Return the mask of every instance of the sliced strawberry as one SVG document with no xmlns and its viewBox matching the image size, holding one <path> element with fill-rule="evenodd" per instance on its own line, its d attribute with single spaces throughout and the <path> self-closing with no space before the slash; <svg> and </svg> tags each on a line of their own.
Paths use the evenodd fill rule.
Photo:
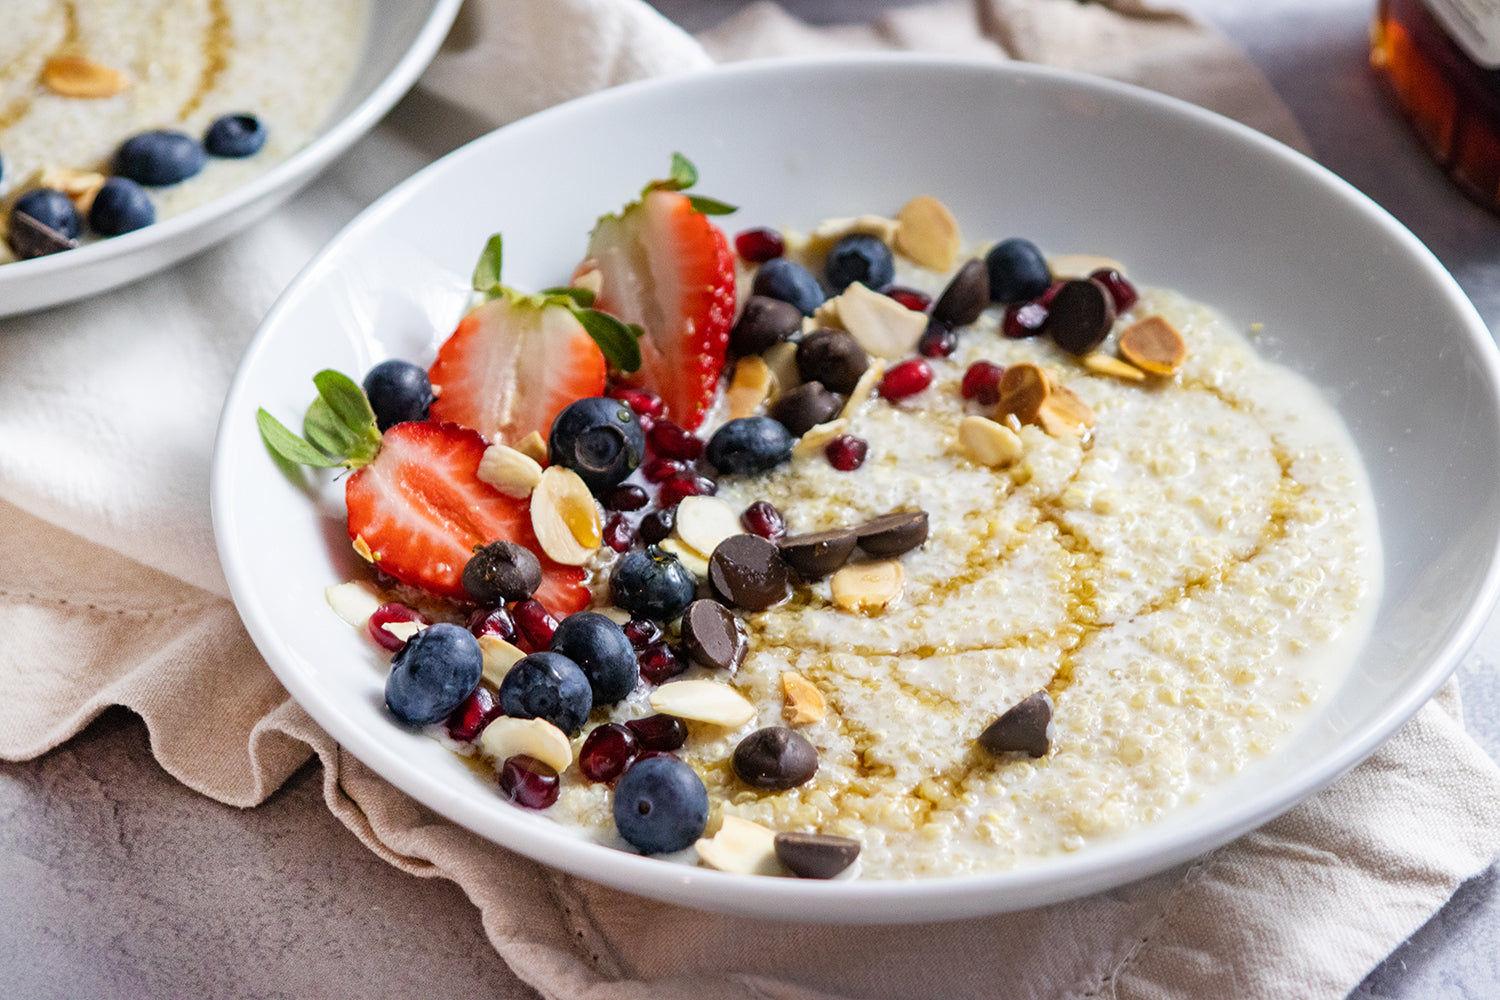
<svg viewBox="0 0 1500 1000">
<path fill-rule="evenodd" d="M 546 438 L 555 415 L 578 398 L 604 395 L 606 375 L 605 356 L 570 309 L 541 297 L 516 294 L 508 291 L 472 309 L 441 348 L 428 374 L 437 396 L 430 408 L 431 419 L 461 424 L 476 430 L 494 443 L 515 444 L 534 430 Z"/>
<path fill-rule="evenodd" d="M 626 381 L 655 390 L 664 398 L 670 418 L 690 430 L 698 428 L 718 383 L 735 309 L 734 258 L 723 231 L 700 212 L 690 197 L 675 190 L 648 188 L 642 199 L 626 207 L 619 215 L 602 216 L 591 235 L 589 258 L 579 270 L 597 270 L 599 285 L 595 307 L 643 328 L 641 369 Z"/>
<path fill-rule="evenodd" d="M 351 475 L 346 484 L 349 536 L 380 570 L 403 582 L 444 597 L 468 600 L 461 581 L 463 569 L 475 547 L 504 538 L 537 552 L 543 567 L 543 582 L 535 597 L 560 617 L 586 607 L 591 599 L 582 570 L 555 563 L 543 556 L 530 524 L 529 501 L 506 496 L 477 478 L 477 469 L 487 444 L 476 431 L 456 425 L 427 421 L 399 423 L 384 433 L 376 459 Z"/>
</svg>

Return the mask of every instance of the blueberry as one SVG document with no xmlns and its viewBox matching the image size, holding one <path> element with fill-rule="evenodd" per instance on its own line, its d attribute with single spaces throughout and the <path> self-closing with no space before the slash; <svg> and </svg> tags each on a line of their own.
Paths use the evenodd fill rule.
<svg viewBox="0 0 1500 1000">
<path fill-rule="evenodd" d="M 633 691 L 639 679 L 636 651 L 620 626 L 604 615 L 593 612 L 579 612 L 564 618 L 555 631 L 549 649 L 575 662 L 589 680 L 593 693 L 593 706 L 617 703 Z"/>
<path fill-rule="evenodd" d="M 477 639 L 463 627 L 449 623 L 438 623 L 419 631 L 395 654 L 385 688 L 386 705 L 400 721 L 416 726 L 433 724 L 443 720 L 468 698 L 479 684 L 483 668 L 483 656 Z"/>
<path fill-rule="evenodd" d="M 89 226 L 96 233 L 103 236 L 116 236 L 139 229 L 155 222 L 155 209 L 145 190 L 134 181 L 121 177 L 110 177 L 96 195 L 89 212 Z"/>
<path fill-rule="evenodd" d="M 601 397 L 578 399 L 561 411 L 553 421 L 548 442 L 549 460 L 576 472 L 593 493 L 600 493 L 618 484 L 640 465 L 645 451 L 645 434 L 633 409 L 622 401 Z"/>
<path fill-rule="evenodd" d="M 50 188 L 37 188 L 22 194 L 12 205 L 12 214 L 24 214 L 46 227 L 69 239 L 78 239 L 82 228 L 82 220 L 72 201 L 61 191 Z"/>
<path fill-rule="evenodd" d="M 825 273 L 828 281 L 836 291 L 841 292 L 854 282 L 859 282 L 868 288 L 879 290 L 892 283 L 895 277 L 894 258 L 890 249 L 880 238 L 866 234 L 850 234 L 839 239 L 829 251 L 825 264 Z"/>
<path fill-rule="evenodd" d="M 619 780 L 614 792 L 613 813 L 618 830 L 625 840 L 645 854 L 676 852 L 690 846 L 704 833 L 708 812 L 708 796 L 702 781 L 689 765 L 671 755 L 641 758 L 629 766 Z"/>
<path fill-rule="evenodd" d="M 752 294 L 765 296 L 794 304 L 805 315 L 810 316 L 825 299 L 824 292 L 816 277 L 802 265 L 788 258 L 780 257 L 765 262 L 757 269 L 752 286 Z"/>
<path fill-rule="evenodd" d="M 376 417 L 378 428 L 383 432 L 399 422 L 427 420 L 434 396 L 427 371 L 416 364 L 398 359 L 389 359 L 374 366 L 365 376 L 363 388 Z"/>
<path fill-rule="evenodd" d="M 178 183 L 199 173 L 206 164 L 206 155 L 200 143 L 192 137 L 179 131 L 155 130 L 141 133 L 125 141 L 116 152 L 114 165 L 116 173 L 147 186 L 164 186 Z"/>
<path fill-rule="evenodd" d="M 651 544 L 645 550 L 626 553 L 619 560 L 611 573 L 610 582 L 612 599 L 617 606 L 637 617 L 659 622 L 669 622 L 679 617 L 695 596 L 696 581 L 692 574 L 675 556 Z"/>
<path fill-rule="evenodd" d="M 267 137 L 267 129 L 257 116 L 247 113 L 235 113 L 222 116 L 213 122 L 205 134 L 203 144 L 207 152 L 214 156 L 226 158 L 241 158 L 251 156 L 261 149 Z"/>
<path fill-rule="evenodd" d="M 790 457 L 794 441 L 786 427 L 774 419 L 764 416 L 753 416 L 730 420 L 720 427 L 710 439 L 705 449 L 705 459 L 721 473 L 734 474 L 757 474 L 769 471 Z"/>
<path fill-rule="evenodd" d="M 537 652 L 524 657 L 516 662 L 505 675 L 499 688 L 500 702 L 506 715 L 516 718 L 541 718 L 571 736 L 576 733 L 587 719 L 593 703 L 593 694 L 588 678 L 573 660 L 554 652 Z"/>
<path fill-rule="evenodd" d="M 1030 301 L 1043 294 L 1051 284 L 1051 275 L 1044 256 L 1035 244 L 1023 238 L 1011 238 L 998 243 L 990 250 L 985 259 L 989 280 L 990 301 L 1005 304 Z"/>
</svg>

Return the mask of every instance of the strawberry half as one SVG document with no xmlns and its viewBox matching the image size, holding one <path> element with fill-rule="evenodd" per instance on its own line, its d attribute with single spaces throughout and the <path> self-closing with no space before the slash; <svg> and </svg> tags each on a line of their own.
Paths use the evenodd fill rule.
<svg viewBox="0 0 1500 1000">
<path fill-rule="evenodd" d="M 690 430 L 698 428 L 718 384 L 735 310 L 735 260 L 724 232 L 704 214 L 734 210 L 711 200 L 681 193 L 697 179 L 689 163 L 676 157 L 671 180 L 654 182 L 618 215 L 601 216 L 591 235 L 588 257 L 579 267 L 576 278 L 594 271 L 588 282 L 597 282 L 596 308 L 642 328 L 640 371 L 624 381 L 654 389 L 666 403 L 668 416 Z"/>
<path fill-rule="evenodd" d="M 384 433 L 375 459 L 352 474 L 345 485 L 349 537 L 378 569 L 403 582 L 441 596 L 468 601 L 461 579 L 463 568 L 477 546 L 505 538 L 539 553 L 544 579 L 535 597 L 559 618 L 582 609 L 591 602 L 582 569 L 560 565 L 543 556 L 530 524 L 529 500 L 510 498 L 479 479 L 476 473 L 487 443 L 475 430 L 434 421 L 398 423 Z"/>
<path fill-rule="evenodd" d="M 605 394 L 606 357 L 562 296 L 520 294 L 501 288 L 499 294 L 471 310 L 440 349 L 428 374 L 437 396 L 429 410 L 432 420 L 452 422 L 474 429 L 494 443 L 515 444 L 534 430 L 546 438 L 556 414 L 576 399 Z"/>
</svg>

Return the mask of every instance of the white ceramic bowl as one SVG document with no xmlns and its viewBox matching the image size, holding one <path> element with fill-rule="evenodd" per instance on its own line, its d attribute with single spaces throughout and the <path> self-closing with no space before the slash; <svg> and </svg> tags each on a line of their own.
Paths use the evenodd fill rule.
<svg viewBox="0 0 1500 1000">
<path fill-rule="evenodd" d="M 1144 91 L 1041 69 L 912 58 L 866 58 L 745 65 L 609 91 L 524 120 L 461 149 L 404 183 L 354 221 L 285 293 L 250 348 L 225 404 L 212 493 L 220 552 L 238 606 L 255 641 L 293 696 L 356 757 L 440 814 L 539 861 L 635 893 L 704 908 L 832 921 L 918 921 L 1027 907 L 1107 888 L 1189 858 L 1275 816 L 1361 760 L 1421 706 L 1453 669 L 1495 597 L 1500 480 L 1496 350 L 1478 316 L 1447 273 L 1410 233 L 1350 187 L 1295 152 L 1215 115 Z M 1264 323 L 1263 350 L 1308 375 L 1338 406 L 1367 462 L 1383 528 L 1385 592 L 1372 637 L 1349 678 L 1286 751 L 1233 779 L 1208 802 L 1135 834 L 1014 872 L 910 882 L 819 882 L 741 877 L 669 864 L 580 842 L 542 816 L 514 809 L 437 743 L 394 724 L 382 708 L 383 659 L 325 606 L 323 588 L 354 573 L 335 486 L 313 476 L 302 486 L 278 471 L 256 435 L 255 407 L 295 416 L 312 397 L 311 374 L 327 365 L 356 375 L 387 354 L 427 359 L 458 318 L 476 253 L 491 231 L 505 232 L 507 283 L 536 288 L 565 281 L 596 215 L 630 199 L 676 149 L 697 162 L 704 192 L 742 205 L 729 228 L 892 210 L 917 192 L 941 196 L 973 235 L 1026 235 L 1049 249 L 1105 252 L 1126 262 L 1133 278 L 1218 305 L 1238 324 Z"/>
<path fill-rule="evenodd" d="M 308 145 L 255 180 L 201 206 L 140 230 L 62 253 L 0 265 L 0 317 L 27 312 L 90 296 L 159 271 L 244 228 L 289 198 L 367 132 L 407 92 L 436 53 L 456 15 L 462 0 L 371 0 L 367 45 L 348 89 L 329 114 L 326 124 Z"/>
</svg>

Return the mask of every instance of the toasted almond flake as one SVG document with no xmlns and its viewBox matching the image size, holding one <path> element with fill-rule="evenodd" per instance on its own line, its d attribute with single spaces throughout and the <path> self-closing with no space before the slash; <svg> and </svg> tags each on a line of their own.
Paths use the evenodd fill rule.
<svg viewBox="0 0 1500 1000">
<path fill-rule="evenodd" d="M 404 642 L 408 640 L 428 626 L 416 621 L 385 622 L 381 628 L 388 633 Z"/>
<path fill-rule="evenodd" d="M 775 854 L 775 831 L 761 825 L 729 814 L 724 814 L 719 829 L 712 838 L 699 838 L 695 844 L 699 859 L 717 870 L 736 874 L 774 876 L 788 873 Z"/>
<path fill-rule="evenodd" d="M 539 432 L 533 431 L 515 445 L 515 449 L 539 464 L 546 465 L 548 458 L 547 444 Z"/>
<path fill-rule="evenodd" d="M 671 681 L 662 685 L 650 695 L 649 701 L 652 708 L 659 712 L 681 718 L 737 728 L 756 718 L 756 708 L 737 691 L 726 683 L 710 680 Z"/>
<path fill-rule="evenodd" d="M 362 535 L 358 535 L 353 539 L 352 544 L 354 551 L 363 559 L 368 562 L 373 563 L 377 562 L 378 558 L 378 554 L 373 551 L 365 540 Z"/>
<path fill-rule="evenodd" d="M 998 385 L 999 400 L 997 406 L 997 414 L 1014 416 L 1021 424 L 1033 422 L 1052 391 L 1052 382 L 1046 371 L 1034 364 L 1022 363 L 1007 367 L 1001 375 Z"/>
<path fill-rule="evenodd" d="M 804 317 L 803 324 L 803 331 L 805 335 L 819 328 L 844 329 L 844 325 L 839 313 L 839 300 L 837 296 L 827 299 L 816 307 L 811 317 Z"/>
<path fill-rule="evenodd" d="M 544 470 L 531 498 L 530 513 L 533 530 L 545 554 L 554 561 L 566 565 L 581 566 L 589 560 L 602 541 L 602 517 L 597 503 L 581 478 L 572 470 L 562 466 L 550 466 Z"/>
<path fill-rule="evenodd" d="M 768 348 L 761 356 L 768 368 L 774 383 L 774 389 L 771 395 L 772 400 L 802 383 L 796 364 L 797 344 L 787 341 L 783 341 Z"/>
<path fill-rule="evenodd" d="M 1127 362 L 1106 354 L 1095 352 L 1081 358 L 1081 362 L 1085 368 L 1095 373 L 1133 382 L 1145 381 L 1146 375 L 1142 370 Z"/>
<path fill-rule="evenodd" d="M 783 716 L 792 725 L 803 725 L 820 721 L 826 717 L 826 704 L 823 696 L 817 687 L 800 674 L 792 671 L 785 671 L 780 673 L 780 680 L 784 697 Z"/>
<path fill-rule="evenodd" d="M 67 167 L 48 167 L 41 172 L 38 185 L 60 191 L 70 199 L 81 214 L 86 216 L 91 208 L 94 200 L 106 181 L 106 176 L 96 171 Z"/>
<path fill-rule="evenodd" d="M 893 559 L 847 565 L 836 572 L 831 581 L 833 604 L 844 610 L 866 613 L 879 612 L 899 599 L 904 589 L 905 573 L 901 564 Z"/>
<path fill-rule="evenodd" d="M 1176 373 L 1186 361 L 1188 354 L 1187 346 L 1180 332 L 1164 317 L 1153 314 L 1133 323 L 1121 332 L 1118 343 L 1119 351 L 1127 361 L 1154 375 L 1169 376 Z"/>
<path fill-rule="evenodd" d="M 927 315 L 907 308 L 888 296 L 868 288 L 861 283 L 853 282 L 837 299 L 838 316 L 843 327 L 870 355 L 891 360 L 905 358 L 914 353 L 916 345 L 927 325 Z"/>
<path fill-rule="evenodd" d="M 506 675 L 514 664 L 526 655 L 522 650 L 505 640 L 491 634 L 479 636 L 478 642 L 483 656 L 483 678 L 497 689 Z"/>
<path fill-rule="evenodd" d="M 823 450 L 828 443 L 845 432 L 851 422 L 846 418 L 840 417 L 827 422 L 810 427 L 793 446 L 793 454 L 799 456 L 813 455 Z"/>
<path fill-rule="evenodd" d="M 1011 465 L 1021 457 L 1023 450 L 1021 438 L 1009 428 L 982 416 L 968 415 L 959 422 L 958 439 L 963 452 L 979 463 L 992 468 L 1002 468 Z"/>
<path fill-rule="evenodd" d="M 840 416 L 846 418 L 852 418 L 863 404 L 870 399 L 884 374 L 886 365 L 883 360 L 878 358 L 871 358 L 869 365 L 860 377 L 845 403 Z"/>
<path fill-rule="evenodd" d="M 787 254 L 817 273 L 821 273 L 829 251 L 838 240 L 847 235 L 856 234 L 873 235 L 889 245 L 893 244 L 898 225 L 895 220 L 872 214 L 825 220 L 805 236 L 798 234 L 784 234 Z"/>
<path fill-rule="evenodd" d="M 363 581 L 348 581 L 326 587 L 324 593 L 325 599 L 334 612 L 344 621 L 351 626 L 361 628 L 367 624 L 369 618 L 380 606 L 382 602 L 371 586 Z"/>
<path fill-rule="evenodd" d="M 65 54 L 51 57 L 44 65 L 41 76 L 43 84 L 56 94 L 67 97 L 96 99 L 112 97 L 124 91 L 130 84 L 130 77 L 122 71 L 76 54 Z"/>
<path fill-rule="evenodd" d="M 487 447 L 480 461 L 477 471 L 478 478 L 504 494 L 518 499 L 530 496 L 542 479 L 542 467 L 536 460 L 516 449 L 497 444 Z"/>
<path fill-rule="evenodd" d="M 628 612 L 622 609 L 612 606 L 608 606 L 597 609 L 598 613 L 602 614 L 617 624 L 622 625 L 628 624 L 632 619 L 632 615 Z"/>
<path fill-rule="evenodd" d="M 739 517 L 727 502 L 715 496 L 687 496 L 679 502 L 674 527 L 674 534 L 701 556 L 711 555 L 720 542 L 731 536 L 744 533 Z"/>
<path fill-rule="evenodd" d="M 700 580 L 709 578 L 709 563 L 706 557 L 675 535 L 671 535 L 659 542 L 659 547 L 676 556 L 683 565 Z"/>
<path fill-rule="evenodd" d="M 1054 279 L 1058 280 L 1089 277 L 1093 272 L 1100 270 L 1109 270 L 1124 271 L 1124 266 L 1119 261 L 1101 255 L 1080 253 L 1054 255 L 1047 258 L 1048 267 Z"/>
<path fill-rule="evenodd" d="M 482 752 L 498 763 L 519 755 L 527 755 L 550 767 L 560 774 L 572 763 L 572 748 L 566 735 L 552 723 L 540 718 L 522 719 L 502 715 L 490 722 L 480 734 L 479 743 Z"/>
<path fill-rule="evenodd" d="M 733 376 L 725 395 L 729 419 L 753 416 L 763 403 L 774 394 L 776 387 L 776 378 L 766 361 L 761 356 L 751 355 L 739 359 L 736 363 Z"/>
<path fill-rule="evenodd" d="M 1072 390 L 1065 386 L 1055 385 L 1036 417 L 1044 432 L 1054 436 L 1069 435 L 1080 436 L 1095 423 L 1095 416 L 1091 408 Z"/>
<path fill-rule="evenodd" d="M 906 203 L 897 214 L 898 227 L 895 236 L 895 248 L 918 265 L 937 271 L 947 271 L 953 267 L 960 250 L 962 239 L 958 224 L 950 210 L 940 201 L 929 196 L 919 196 Z"/>
</svg>

